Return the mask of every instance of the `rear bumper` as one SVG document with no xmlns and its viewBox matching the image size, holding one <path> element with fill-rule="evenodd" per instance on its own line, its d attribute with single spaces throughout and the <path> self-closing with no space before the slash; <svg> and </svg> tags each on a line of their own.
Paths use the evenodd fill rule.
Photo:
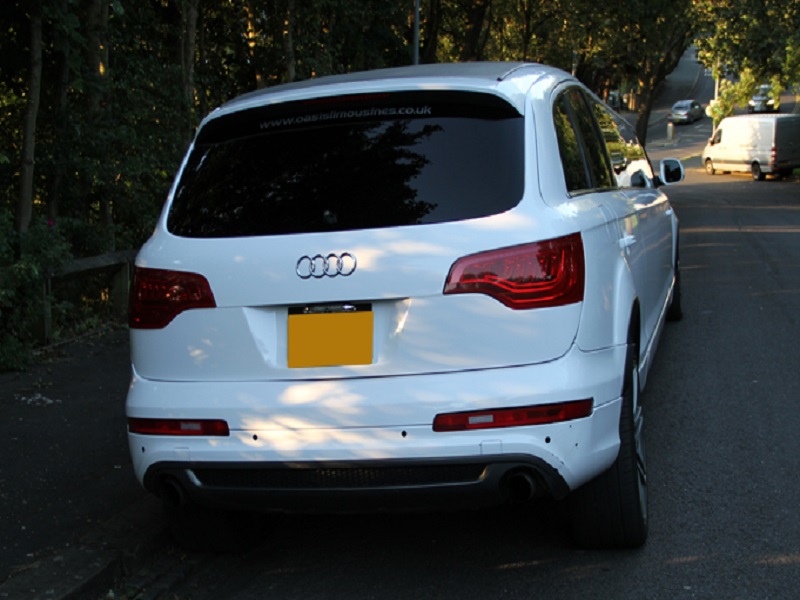
<svg viewBox="0 0 800 600">
<path fill-rule="evenodd" d="M 452 459 L 332 462 L 312 463 L 215 463 L 195 464 L 167 463 L 155 465 L 145 475 L 145 487 L 172 505 L 191 503 L 212 507 L 295 513 L 328 512 L 362 512 L 476 508 L 526 500 L 547 495 L 558 498 L 565 496 L 570 490 L 556 470 L 541 460 L 525 455 L 506 455 Z"/>
<path fill-rule="evenodd" d="M 127 404 L 128 417 L 159 418 L 223 419 L 230 424 L 230 435 L 223 437 L 187 437 L 129 434 L 130 449 L 136 475 L 150 492 L 208 505 L 300 511 L 339 510 L 344 507 L 388 509 L 441 504 L 479 506 L 512 500 L 525 495 L 526 477 L 532 480 L 533 493 L 561 497 L 606 470 L 615 460 L 619 446 L 620 394 L 626 347 L 622 346 L 586 353 L 574 348 L 559 360 L 543 364 L 491 370 L 403 377 L 309 382 L 163 382 L 144 380 L 134 374 Z M 587 417 L 558 423 L 465 431 L 433 432 L 432 424 L 436 413 L 564 402 L 584 398 L 594 399 L 593 413 Z"/>
</svg>

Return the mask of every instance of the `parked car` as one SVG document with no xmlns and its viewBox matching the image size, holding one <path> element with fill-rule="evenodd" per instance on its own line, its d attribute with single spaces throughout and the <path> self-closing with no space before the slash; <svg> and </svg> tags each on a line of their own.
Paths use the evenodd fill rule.
<svg viewBox="0 0 800 600">
<path fill-rule="evenodd" d="M 675 103 L 667 116 L 668 120 L 676 124 L 683 123 L 692 123 L 703 118 L 704 114 L 704 110 L 697 100 L 687 99 Z"/>
<path fill-rule="evenodd" d="M 791 174 L 795 168 L 800 168 L 800 115 L 792 114 L 774 114 L 772 115 L 738 115 L 723 119 L 708 142 L 702 154 L 702 159 L 706 172 L 711 176 L 717 171 L 730 172 L 734 171 L 750 172 L 755 181 L 763 181 L 768 173 L 783 177 Z"/>
<path fill-rule="evenodd" d="M 677 217 L 661 187 L 684 178 L 679 160 L 663 160 L 657 176 L 631 127 L 568 73 L 546 66 L 518 63 L 433 64 L 322 78 L 256 91 L 229 102 L 204 119 L 179 171 L 155 231 L 136 259 L 130 316 L 132 377 L 126 408 L 134 471 L 146 489 L 162 498 L 177 541 L 192 548 L 236 544 L 259 530 L 238 511 L 318 511 L 477 507 L 549 496 L 568 501 L 575 541 L 586 547 L 636 547 L 645 542 L 649 522 L 641 397 L 665 320 L 681 315 Z"/>
<path fill-rule="evenodd" d="M 778 110 L 775 99 L 772 94 L 771 86 L 768 84 L 763 84 L 758 89 L 755 95 L 750 100 L 748 104 L 748 113 L 775 112 Z"/>
</svg>

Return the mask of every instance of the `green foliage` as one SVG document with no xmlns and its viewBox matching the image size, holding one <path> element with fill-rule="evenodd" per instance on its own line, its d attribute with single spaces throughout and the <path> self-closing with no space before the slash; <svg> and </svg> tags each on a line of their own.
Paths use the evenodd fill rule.
<svg viewBox="0 0 800 600">
<path fill-rule="evenodd" d="M 770 87 L 769 97 L 773 99 L 775 109 L 778 110 L 781 102 L 781 95 L 785 90 L 783 83 L 783 78 L 779 74 L 775 74 L 769 79 Z"/>
<path fill-rule="evenodd" d="M 720 83 L 719 97 L 711 104 L 711 115 L 714 121 L 715 128 L 724 117 L 734 115 L 737 109 L 746 108 L 749 101 L 763 83 L 750 68 L 744 68 L 738 80 L 723 79 Z M 767 82 L 771 86 L 769 95 L 774 101 L 776 107 L 780 105 L 780 97 L 783 90 L 780 76 L 774 76 Z"/>
<path fill-rule="evenodd" d="M 41 336 L 35 329 L 42 324 L 45 304 L 53 301 L 45 286 L 47 276 L 61 268 L 69 256 L 69 246 L 56 227 L 49 225 L 42 219 L 35 220 L 26 234 L 20 239 L 7 215 L 0 215 L 0 371 L 25 368 L 30 358 L 30 351 Z"/>
<path fill-rule="evenodd" d="M 698 57 L 707 67 L 711 68 L 715 77 L 736 76 L 750 71 L 759 83 L 772 82 L 775 87 L 782 89 L 794 84 L 800 77 L 800 57 L 797 52 L 800 45 L 800 0 L 697 0 L 695 10 L 698 22 Z"/>
<path fill-rule="evenodd" d="M 723 118 L 733 115 L 736 107 L 741 103 L 740 99 L 742 96 L 742 87 L 728 80 L 723 80 L 720 84 L 719 97 L 711 102 L 710 107 L 710 111 L 713 122 L 713 127 L 716 128 L 719 123 Z"/>
</svg>

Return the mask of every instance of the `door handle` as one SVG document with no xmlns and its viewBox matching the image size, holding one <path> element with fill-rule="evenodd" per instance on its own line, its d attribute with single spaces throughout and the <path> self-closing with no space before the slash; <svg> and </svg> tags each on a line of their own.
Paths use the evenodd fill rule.
<svg viewBox="0 0 800 600">
<path fill-rule="evenodd" d="M 619 240 L 619 245 L 620 249 L 624 250 L 629 248 L 634 245 L 638 241 L 634 235 L 626 235 Z"/>
</svg>

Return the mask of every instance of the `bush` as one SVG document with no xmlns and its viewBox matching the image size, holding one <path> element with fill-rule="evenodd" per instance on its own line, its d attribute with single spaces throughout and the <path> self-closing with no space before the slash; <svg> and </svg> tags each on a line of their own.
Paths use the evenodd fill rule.
<svg viewBox="0 0 800 600">
<path fill-rule="evenodd" d="M 61 268 L 70 258 L 69 245 L 55 226 L 48 225 L 43 219 L 34 220 L 28 232 L 20 236 L 15 231 L 9 215 L 4 213 L 0 218 L 0 371 L 24 369 L 29 362 L 35 342 L 40 339 L 46 303 L 52 302 L 52 294 L 45 287 L 48 276 Z"/>
</svg>

